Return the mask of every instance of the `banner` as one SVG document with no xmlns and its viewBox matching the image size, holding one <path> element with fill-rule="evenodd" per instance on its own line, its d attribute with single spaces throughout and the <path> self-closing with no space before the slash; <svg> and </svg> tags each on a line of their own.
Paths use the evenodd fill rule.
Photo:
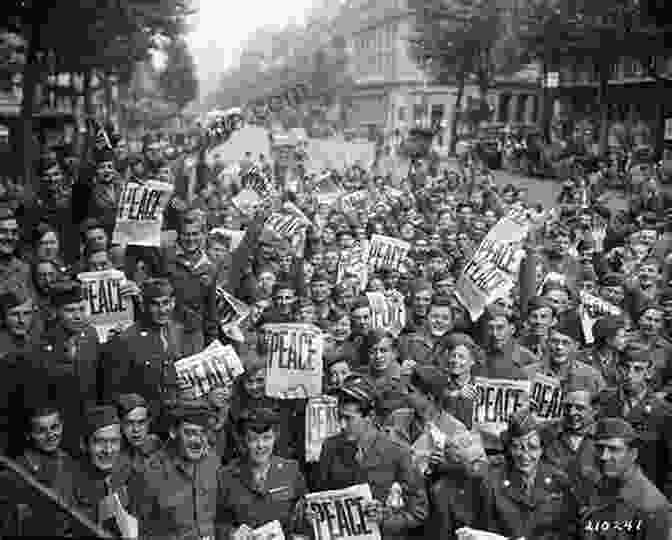
<svg viewBox="0 0 672 540">
<path fill-rule="evenodd" d="M 381 540 L 381 533 L 377 523 L 368 519 L 365 513 L 366 504 L 374 501 L 369 484 L 362 484 L 343 489 L 306 494 L 306 500 L 309 508 L 314 515 L 313 526 L 315 540 Z"/>
<path fill-rule="evenodd" d="M 368 260 L 369 248 L 366 242 L 356 244 L 351 248 L 341 251 L 339 261 L 337 272 L 337 284 L 346 281 L 354 282 L 357 294 L 365 290 L 368 282 L 368 271 L 369 267 Z"/>
<path fill-rule="evenodd" d="M 262 200 L 272 197 L 275 193 L 275 188 L 273 178 L 264 174 L 254 165 L 250 170 L 245 173 L 241 178 L 241 185 L 243 189 L 254 191 Z"/>
<path fill-rule="evenodd" d="M 477 392 L 477 397 L 474 411 L 473 424 L 484 434 L 498 437 L 507 427 L 510 416 L 516 411 L 529 405 L 531 386 L 530 381 L 523 380 L 496 379 L 480 377 L 474 377 L 474 382 Z"/>
<path fill-rule="evenodd" d="M 121 297 L 121 289 L 127 282 L 124 272 L 115 269 L 96 272 L 86 272 L 78 274 L 78 279 L 82 282 L 86 301 L 86 311 L 89 321 L 95 328 L 102 343 L 108 342 L 110 330 L 115 329 L 124 330 L 134 324 L 134 311 L 133 302 L 128 298 Z"/>
<path fill-rule="evenodd" d="M 370 272 L 375 272 L 383 268 L 390 268 L 398 270 L 406 257 L 410 249 L 410 243 L 396 238 L 375 234 L 371 236 L 368 258 Z"/>
<path fill-rule="evenodd" d="M 342 195 L 340 199 L 340 208 L 343 213 L 348 214 L 355 213 L 363 210 L 367 212 L 370 204 L 370 193 L 366 190 L 360 190 Z"/>
<path fill-rule="evenodd" d="M 462 527 L 456 531 L 457 536 L 457 540 L 509 540 L 507 537 L 494 533 L 471 528 L 469 527 Z"/>
<path fill-rule="evenodd" d="M 244 371 L 242 363 L 232 345 L 223 346 L 220 341 L 216 340 L 200 353 L 178 360 L 174 365 L 177 375 L 178 385 L 181 391 L 191 391 L 191 397 L 196 398 L 207 396 L 212 389 L 233 380 Z"/>
<path fill-rule="evenodd" d="M 380 329 L 391 331 L 397 338 L 406 325 L 406 312 L 404 298 L 398 291 L 394 291 L 388 294 L 377 292 L 370 292 L 366 294 L 371 306 L 372 316 L 372 329 Z"/>
<path fill-rule="evenodd" d="M 132 245 L 155 247 L 161 247 L 161 231 L 163 223 L 163 213 L 173 193 L 173 186 L 167 183 L 150 180 L 143 184 L 128 182 L 123 188 L 118 207 L 115 227 L 113 233 L 112 242 L 121 246 Z"/>
<path fill-rule="evenodd" d="M 315 326 L 308 324 L 267 324 L 262 327 L 262 338 L 268 348 L 266 387 L 266 396 L 284 399 L 292 399 L 312 397 L 321 395 L 322 391 L 323 367 L 323 336 L 321 330 Z"/>
<path fill-rule="evenodd" d="M 588 293 L 584 291 L 579 291 L 579 297 L 580 301 L 579 312 L 584 338 L 587 344 L 591 344 L 595 341 L 592 331 L 594 325 L 597 320 L 608 315 L 621 316 L 623 312 L 620 308 L 601 298 Z"/>
<path fill-rule="evenodd" d="M 240 324 L 250 312 L 249 306 L 236 298 L 221 287 L 216 287 L 216 313 L 221 327 L 236 324 Z"/>
<path fill-rule="evenodd" d="M 309 399 L 306 405 L 305 423 L 306 443 L 306 462 L 317 462 L 320 456 L 323 443 L 328 438 L 341 432 L 340 420 L 338 414 L 338 402 L 337 398 L 330 396 L 321 396 Z"/>
<path fill-rule="evenodd" d="M 315 190 L 318 204 L 331 206 L 334 205 L 337 200 L 344 195 L 344 191 L 340 188 L 332 178 L 330 173 L 325 174 L 315 184 L 313 189 Z"/>
<path fill-rule="evenodd" d="M 564 393 L 562 389 L 560 380 L 554 377 L 536 373 L 532 381 L 532 388 L 531 399 L 534 403 L 535 407 L 535 413 L 538 419 L 545 420 L 550 420 L 560 418 L 563 412 Z"/>
<path fill-rule="evenodd" d="M 526 213 L 518 209 L 513 209 L 508 215 L 502 218 L 498 222 L 483 240 L 471 259 L 464 268 L 457 282 L 456 291 L 458 298 L 469 312 L 472 321 L 476 321 L 482 314 L 486 306 L 496 300 L 505 296 L 517 284 L 519 267 L 525 253 L 522 247 L 522 242 L 526 236 L 532 224 Z"/>
<path fill-rule="evenodd" d="M 246 540 L 285 540 L 285 536 L 281 524 L 277 519 L 256 529 L 252 530 Z"/>
</svg>

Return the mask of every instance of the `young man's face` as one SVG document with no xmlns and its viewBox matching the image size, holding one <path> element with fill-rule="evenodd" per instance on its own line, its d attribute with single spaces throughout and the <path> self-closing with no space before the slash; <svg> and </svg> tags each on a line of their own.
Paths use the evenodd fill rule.
<svg viewBox="0 0 672 540">
<path fill-rule="evenodd" d="M 149 410 L 145 407 L 136 407 L 125 416 L 122 421 L 122 431 L 124 436 L 130 445 L 136 448 L 142 447 L 149 433 Z"/>
<path fill-rule="evenodd" d="M 54 413 L 35 417 L 30 420 L 30 430 L 28 435 L 31 445 L 36 449 L 47 454 L 51 454 L 57 451 L 61 444 L 63 431 L 63 424 L 59 412 Z"/>
<path fill-rule="evenodd" d="M 31 330 L 35 312 L 34 305 L 31 299 L 24 303 L 7 310 L 5 317 L 5 325 L 11 335 L 21 338 L 26 338 Z"/>
<path fill-rule="evenodd" d="M 119 459 L 121 450 L 122 440 L 121 426 L 118 424 L 114 424 L 102 428 L 98 430 L 89 438 L 87 447 L 89 459 L 96 469 L 102 472 L 108 472 L 115 468 Z"/>
<path fill-rule="evenodd" d="M 82 300 L 83 301 L 66 304 L 60 307 L 58 311 L 59 317 L 62 323 L 69 332 L 76 333 L 82 330 L 87 321 L 86 301 Z"/>
<path fill-rule="evenodd" d="M 367 433 L 370 428 L 370 421 L 363 415 L 359 405 L 352 403 L 343 403 L 339 405 L 339 414 L 341 422 L 342 431 L 344 435 L 348 440 L 355 441 L 359 440 Z"/>
<path fill-rule="evenodd" d="M 657 335 L 662 331 L 664 323 L 663 313 L 662 310 L 656 309 L 648 309 L 642 313 L 639 319 L 638 324 L 640 330 L 643 335 L 652 337 Z"/>
<path fill-rule="evenodd" d="M 554 315 L 552 309 L 545 307 L 533 310 L 529 314 L 527 320 L 530 331 L 537 336 L 544 337 L 548 335 L 548 331 L 555 321 Z"/>
<path fill-rule="evenodd" d="M 350 365 L 345 361 L 340 361 L 331 365 L 328 372 L 329 384 L 333 387 L 341 387 L 344 383 L 347 378 L 351 373 Z"/>
<path fill-rule="evenodd" d="M 19 238 L 19 226 L 17 220 L 13 218 L 9 219 L 0 220 L 0 256 L 9 256 L 13 255 L 16 249 Z"/>
</svg>

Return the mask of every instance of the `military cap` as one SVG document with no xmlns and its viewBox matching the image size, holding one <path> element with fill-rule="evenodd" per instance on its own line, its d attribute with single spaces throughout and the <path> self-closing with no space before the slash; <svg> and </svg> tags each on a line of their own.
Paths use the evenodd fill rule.
<svg viewBox="0 0 672 540">
<path fill-rule="evenodd" d="M 399 386 L 395 385 L 384 389 L 375 396 L 375 405 L 376 413 L 379 417 L 384 418 L 394 411 L 403 408 L 409 408 L 410 406 L 409 393 Z"/>
<path fill-rule="evenodd" d="M 599 343 L 606 341 L 612 338 L 617 334 L 618 330 L 625 327 L 625 321 L 622 316 L 608 315 L 598 319 L 595 323 L 592 330 L 595 341 Z"/>
<path fill-rule="evenodd" d="M 330 282 L 331 280 L 329 274 L 323 269 L 319 269 L 314 272 L 312 277 L 311 279 L 311 283 L 320 282 Z"/>
<path fill-rule="evenodd" d="M 78 303 L 84 300 L 84 293 L 80 282 L 73 280 L 65 280 L 60 282 L 55 283 L 51 289 L 51 298 L 54 306 L 59 307 L 65 306 L 65 305 Z"/>
<path fill-rule="evenodd" d="M 668 287 L 664 289 L 661 292 L 658 299 L 661 305 L 663 305 L 667 303 L 672 302 L 672 287 Z"/>
<path fill-rule="evenodd" d="M 645 312 L 649 310 L 653 310 L 664 311 L 663 307 L 659 304 L 655 302 L 651 301 L 647 301 L 642 303 L 637 311 L 637 318 L 641 317 Z"/>
<path fill-rule="evenodd" d="M 285 290 L 289 290 L 296 291 L 296 286 L 288 281 L 279 281 L 281 282 L 277 282 L 274 288 L 273 293 L 274 295 L 278 293 L 278 291 Z"/>
<path fill-rule="evenodd" d="M 434 284 L 449 280 L 451 281 L 455 281 L 455 278 L 452 273 L 447 270 L 441 270 L 433 276 L 433 282 Z M 449 255 L 445 254 L 445 256 L 448 260 Z"/>
<path fill-rule="evenodd" d="M 209 427 L 212 418 L 214 414 L 212 409 L 206 401 L 202 399 L 190 399 L 185 397 L 181 397 L 170 411 L 170 416 L 175 424 L 186 423 L 192 424 L 204 427 Z"/>
<path fill-rule="evenodd" d="M 555 309 L 551 302 L 546 298 L 542 296 L 535 296 L 529 300 L 528 305 L 528 313 L 532 313 L 532 312 L 540 309 L 547 308 L 551 310 L 555 315 Z"/>
<path fill-rule="evenodd" d="M 571 319 L 562 317 L 556 323 L 550 330 L 550 332 L 555 332 L 571 338 L 575 341 L 579 342 L 582 338 L 582 331 L 580 325 L 572 323 Z"/>
<path fill-rule="evenodd" d="M 591 238 L 583 238 L 578 244 L 576 249 L 580 252 L 587 250 L 595 250 L 596 248 L 596 242 Z"/>
<path fill-rule="evenodd" d="M 611 272 L 604 275 L 600 281 L 600 285 L 606 287 L 614 287 L 623 286 L 625 278 L 621 273 Z"/>
<path fill-rule="evenodd" d="M 83 436 L 90 437 L 97 431 L 105 427 L 121 424 L 116 407 L 109 405 L 95 405 L 86 409 L 84 417 L 85 421 Z"/>
<path fill-rule="evenodd" d="M 517 411 L 510 416 L 506 431 L 502 435 L 502 440 L 507 443 L 511 442 L 511 440 L 525 436 L 530 433 L 538 430 L 539 426 L 532 412 L 529 408 L 524 408 Z"/>
<path fill-rule="evenodd" d="M 351 361 L 350 356 L 344 353 L 340 352 L 325 352 L 324 357 L 324 364 L 325 370 L 329 370 L 333 366 L 339 363 L 344 362 L 350 365 Z"/>
<path fill-rule="evenodd" d="M 592 265 L 582 268 L 578 274 L 577 281 L 584 282 L 586 281 L 593 282 L 597 281 L 597 275 Z"/>
<path fill-rule="evenodd" d="M 635 441 L 637 438 L 637 434 L 631 425 L 625 419 L 614 417 L 600 419 L 598 422 L 595 429 L 594 440 L 598 441 L 602 439 L 621 438 L 629 442 Z"/>
<path fill-rule="evenodd" d="M 432 306 L 441 307 L 453 307 L 453 303 L 449 296 L 443 295 L 433 296 L 431 303 Z"/>
<path fill-rule="evenodd" d="M 162 278 L 153 278 L 144 282 L 142 287 L 143 297 L 146 302 L 160 297 L 173 296 L 174 292 L 173 286 L 168 279 Z"/>
<path fill-rule="evenodd" d="M 97 165 L 104 162 L 116 162 L 116 157 L 113 151 L 109 148 L 102 149 L 94 149 L 94 158 Z"/>
<path fill-rule="evenodd" d="M 140 394 L 135 393 L 120 394 L 115 401 L 119 417 L 123 419 L 129 413 L 137 408 L 149 408 L 146 401 Z"/>
<path fill-rule="evenodd" d="M 619 357 L 619 364 L 625 364 L 629 362 L 644 362 L 651 364 L 653 361 L 649 348 L 642 342 L 633 340 L 628 342 L 623 353 Z"/>
<path fill-rule="evenodd" d="M 280 239 L 278 235 L 272 231 L 266 228 L 264 228 L 259 238 L 259 244 L 261 245 L 265 244 L 266 245 L 274 246 L 278 245 Z"/>
<path fill-rule="evenodd" d="M 0 206 L 0 221 L 15 219 L 15 212 L 10 207 L 6 206 Z"/>
<path fill-rule="evenodd" d="M 423 279 L 418 279 L 413 282 L 411 288 L 413 294 L 417 294 L 419 292 L 427 290 L 433 290 L 432 284 L 428 281 Z"/>
<path fill-rule="evenodd" d="M 354 310 L 365 308 L 370 308 L 370 302 L 367 296 L 358 296 L 360 297 L 356 298 L 352 304 L 351 308 L 351 312 L 356 311 Z"/>
<path fill-rule="evenodd" d="M 340 400 L 344 402 L 355 402 L 369 410 L 374 408 L 376 403 L 376 398 L 374 390 L 370 386 L 361 376 L 357 376 L 350 379 L 346 379 L 345 383 L 342 387 L 338 389 L 337 394 Z"/>
<path fill-rule="evenodd" d="M 239 416 L 236 424 L 236 428 L 239 433 L 244 433 L 248 430 L 258 433 L 263 433 L 280 425 L 280 417 L 276 410 L 269 408 L 259 408 L 249 409 L 244 410 Z"/>
</svg>

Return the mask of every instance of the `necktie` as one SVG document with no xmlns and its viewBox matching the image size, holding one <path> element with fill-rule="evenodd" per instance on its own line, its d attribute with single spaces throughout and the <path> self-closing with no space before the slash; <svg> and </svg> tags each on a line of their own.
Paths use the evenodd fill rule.
<svg viewBox="0 0 672 540">
<path fill-rule="evenodd" d="M 160 335 L 164 351 L 164 352 L 168 353 L 170 348 L 170 344 L 168 335 L 168 331 L 166 327 L 162 326 L 160 331 Z"/>
</svg>

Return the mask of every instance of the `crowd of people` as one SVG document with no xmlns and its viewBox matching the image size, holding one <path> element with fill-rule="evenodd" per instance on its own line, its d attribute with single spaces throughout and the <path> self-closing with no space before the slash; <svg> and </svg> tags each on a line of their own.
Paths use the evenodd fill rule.
<svg viewBox="0 0 672 540">
<path fill-rule="evenodd" d="M 366 521 L 378 524 L 383 539 L 456 538 L 463 527 L 526 540 L 622 538 L 657 540 L 672 538 L 672 287 L 672 205 L 656 182 L 630 197 L 626 211 L 614 212 L 603 204 L 602 189 L 581 176 L 568 180 L 555 207 L 543 209 L 515 184 L 497 185 L 485 171 L 445 171 L 431 178 L 420 164 L 397 186 L 359 166 L 306 177 L 291 191 L 278 181 L 276 193 L 247 216 L 232 203 L 240 184 L 208 170 L 191 189 L 188 169 L 165 161 L 156 144 L 148 144 L 143 155 L 129 157 L 120 143 L 115 150 L 99 147 L 87 181 L 73 179 L 66 164 L 52 156 L 41 163 L 40 194 L 24 201 L 18 190 L 5 190 L 0 216 L 0 439 L 2 451 L 71 506 L 116 535 L 125 534 L 109 505 L 111 495 L 138 521 L 140 538 L 248 540 L 253 530 L 277 519 L 287 538 L 312 538 L 315 513 L 305 495 L 368 483 L 374 499 L 365 506 Z M 259 338 L 264 324 L 300 323 L 318 326 L 323 334 L 324 393 L 337 398 L 341 431 L 324 442 L 318 462 L 306 461 L 305 400 L 267 397 L 268 341 Z M 474 321 L 458 291 L 461 272 L 487 234 L 511 208 L 528 208 L 538 218 L 522 244 L 517 284 L 488 305 Z M 505 430 L 493 438 L 482 437 L 473 416 L 481 398 L 474 377 L 528 381 L 539 373 L 561 381 L 561 414 L 550 421 L 540 417 L 534 400 L 511 413 Z M 126 182 L 145 182 L 148 178 L 173 183 L 176 189 L 164 215 L 165 243 L 159 248 L 112 243 L 121 190 Z M 2 535 L 79 536 L 70 515 L 36 500 L 17 477 L 4 474 L 0 491 Z M 134 305 L 135 321 L 102 343 L 88 320 L 79 272 L 115 269 L 126 273 L 122 295 Z M 198 397 L 178 385 L 175 361 L 199 353 L 216 340 L 235 348 L 245 372 Z M 355 279 L 342 279 L 339 261 L 376 234 L 402 239 L 412 247 L 401 265 L 372 272 L 363 291 Z M 299 244 L 264 226 L 270 214 L 288 200 L 312 221 Z M 403 295 L 407 320 L 403 329 L 375 327 L 368 292 Z M 367 191 L 367 205 L 350 212 L 319 194 L 325 179 L 344 193 Z M 237 326 L 221 325 L 222 291 L 248 305 L 249 313 Z M 586 292 L 614 308 L 586 326 Z M 245 231 L 235 247 L 225 230 Z"/>
</svg>

